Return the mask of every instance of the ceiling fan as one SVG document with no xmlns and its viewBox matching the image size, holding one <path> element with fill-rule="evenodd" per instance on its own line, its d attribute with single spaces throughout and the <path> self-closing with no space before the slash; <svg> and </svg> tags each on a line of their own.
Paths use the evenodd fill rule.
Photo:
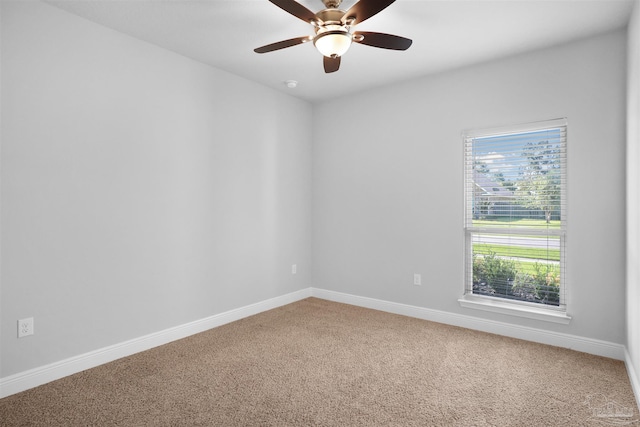
<svg viewBox="0 0 640 427">
<path fill-rule="evenodd" d="M 294 16 L 312 25 L 316 35 L 293 38 L 277 42 L 254 49 L 255 53 L 265 53 L 313 41 L 314 45 L 323 56 L 325 73 L 337 72 L 340 66 L 341 56 L 345 54 L 352 42 L 380 48 L 396 50 L 407 50 L 411 45 L 413 40 L 398 36 L 383 33 L 360 31 L 353 31 L 353 27 L 380 12 L 396 0 L 361 0 L 356 3 L 347 11 L 337 9 L 343 0 L 322 0 L 326 9 L 314 13 L 299 3 L 293 0 L 268 0 L 272 3 Z"/>
</svg>

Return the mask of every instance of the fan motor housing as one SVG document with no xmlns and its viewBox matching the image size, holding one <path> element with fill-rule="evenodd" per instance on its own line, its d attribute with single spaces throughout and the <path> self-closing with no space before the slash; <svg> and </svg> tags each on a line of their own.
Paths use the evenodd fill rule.
<svg viewBox="0 0 640 427">
<path fill-rule="evenodd" d="M 320 19 L 325 25 L 341 25 L 341 20 L 346 12 L 338 9 L 325 9 L 316 13 L 316 17 Z"/>
</svg>

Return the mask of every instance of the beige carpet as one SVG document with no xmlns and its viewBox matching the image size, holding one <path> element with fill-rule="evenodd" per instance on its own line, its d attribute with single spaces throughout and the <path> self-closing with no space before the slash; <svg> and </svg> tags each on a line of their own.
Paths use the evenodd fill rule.
<svg viewBox="0 0 640 427">
<path fill-rule="evenodd" d="M 566 350 L 386 313 L 310 298 L 153 349 L 0 400 L 0 425 L 5 426 L 460 426 L 572 426 L 638 424 L 640 418 L 623 362 Z"/>
</svg>

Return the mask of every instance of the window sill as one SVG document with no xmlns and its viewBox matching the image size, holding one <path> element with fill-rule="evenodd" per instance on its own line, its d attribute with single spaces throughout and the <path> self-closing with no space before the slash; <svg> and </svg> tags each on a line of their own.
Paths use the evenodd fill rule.
<svg viewBox="0 0 640 427">
<path fill-rule="evenodd" d="M 494 298 L 488 298 L 469 295 L 465 295 L 457 301 L 462 307 L 515 316 L 544 321 L 563 324 L 569 324 L 571 317 L 564 312 L 545 308 L 533 307 L 529 305 L 519 304 L 511 302 L 497 300 Z"/>
</svg>

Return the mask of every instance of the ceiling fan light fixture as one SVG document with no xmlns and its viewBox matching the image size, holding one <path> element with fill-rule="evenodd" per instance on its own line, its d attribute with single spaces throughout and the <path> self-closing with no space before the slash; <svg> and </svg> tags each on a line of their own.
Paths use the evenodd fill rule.
<svg viewBox="0 0 640 427">
<path fill-rule="evenodd" d="M 314 39 L 314 44 L 320 53 L 326 57 L 330 57 L 332 58 L 339 57 L 346 53 L 350 46 L 352 41 L 352 36 L 350 32 L 343 29 L 337 30 L 330 30 L 318 33 Z"/>
</svg>

